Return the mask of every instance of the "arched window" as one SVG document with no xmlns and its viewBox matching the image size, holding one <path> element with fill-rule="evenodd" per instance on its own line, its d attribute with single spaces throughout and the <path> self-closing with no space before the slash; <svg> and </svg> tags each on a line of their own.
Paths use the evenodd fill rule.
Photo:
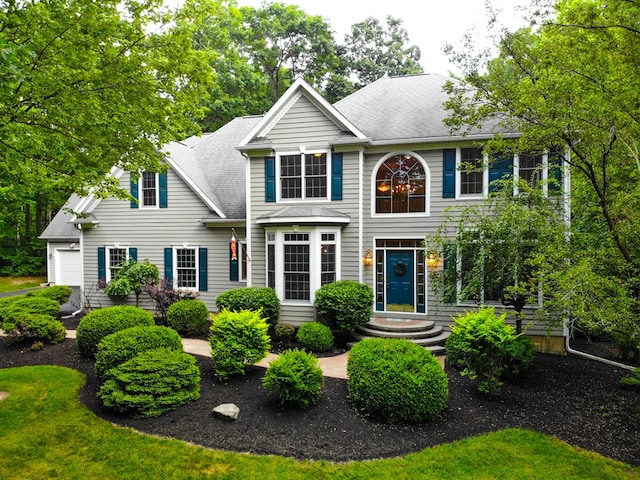
<svg viewBox="0 0 640 480">
<path fill-rule="evenodd" d="M 379 214 L 394 213 L 422 213 L 426 211 L 426 177 L 424 167 L 419 160 L 410 155 L 404 154 L 398 154 L 388 158 L 379 166 L 376 176 L 375 194 L 376 200 L 376 207 L 375 212 Z"/>
</svg>

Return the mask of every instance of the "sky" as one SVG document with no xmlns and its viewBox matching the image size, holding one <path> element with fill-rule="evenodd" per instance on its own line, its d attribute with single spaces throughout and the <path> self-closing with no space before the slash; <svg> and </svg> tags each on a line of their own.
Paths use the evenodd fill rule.
<svg viewBox="0 0 640 480">
<path fill-rule="evenodd" d="M 488 47 L 493 44 L 486 32 L 487 18 L 484 0 L 328 0 L 276 0 L 281 3 L 297 5 L 308 14 L 322 16 L 332 26 L 337 43 L 343 43 L 345 33 L 350 33 L 351 25 L 361 22 L 368 17 L 377 18 L 385 27 L 387 14 L 403 20 L 404 29 L 408 32 L 410 45 L 417 45 L 421 51 L 421 63 L 426 73 L 439 73 L 445 75 L 450 72 L 460 73 L 441 51 L 444 43 L 458 44 L 465 33 L 472 32 L 480 47 Z M 519 0 L 491 0 L 492 5 L 501 10 L 499 22 L 512 30 L 524 25 L 520 8 L 527 3 Z M 239 6 L 261 7 L 263 0 L 237 0 Z"/>
</svg>

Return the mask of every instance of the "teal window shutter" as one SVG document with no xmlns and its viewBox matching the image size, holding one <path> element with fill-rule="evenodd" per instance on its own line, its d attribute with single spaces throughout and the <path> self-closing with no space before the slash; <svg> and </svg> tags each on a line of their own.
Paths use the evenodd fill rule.
<svg viewBox="0 0 640 480">
<path fill-rule="evenodd" d="M 159 189 L 159 208 L 167 208 L 168 204 L 168 198 L 167 177 L 167 173 L 161 173 L 158 175 Z"/>
<path fill-rule="evenodd" d="M 203 291 L 203 292 L 208 290 L 208 248 L 199 248 L 198 255 L 199 253 L 199 291 Z"/>
<path fill-rule="evenodd" d="M 106 251 L 105 247 L 98 247 L 97 251 L 98 263 L 98 280 L 106 280 Z"/>
<path fill-rule="evenodd" d="M 276 186 L 275 163 L 275 157 L 271 156 L 269 157 L 265 157 L 265 202 L 276 202 Z"/>
<path fill-rule="evenodd" d="M 229 249 L 229 255 L 230 281 L 239 281 L 239 256 L 240 252 L 239 243 L 237 243 L 236 250 L 236 257 L 237 258 L 233 259 L 233 253 L 231 247 Z"/>
<path fill-rule="evenodd" d="M 137 248 L 135 247 L 129 247 L 128 251 L 129 253 L 129 260 L 136 261 L 137 261 Z"/>
<path fill-rule="evenodd" d="M 164 249 L 164 277 L 167 281 L 172 282 L 173 280 L 173 249 L 170 247 Z"/>
<path fill-rule="evenodd" d="M 456 149 L 443 149 L 443 191 L 442 198 L 455 198 L 456 182 Z"/>
<path fill-rule="evenodd" d="M 334 201 L 343 199 L 343 153 L 333 153 L 331 163 L 331 200 Z"/>
<path fill-rule="evenodd" d="M 494 163 L 489 169 L 489 192 L 495 192 L 499 186 L 493 184 L 493 182 L 503 179 L 506 176 L 511 176 L 513 171 L 513 157 L 509 158 L 501 158 L 497 159 Z"/>
<path fill-rule="evenodd" d="M 133 198 L 130 203 L 130 207 L 133 208 L 138 208 L 139 204 L 138 199 L 138 182 L 134 180 L 133 174 L 134 173 L 130 172 L 130 193 Z"/>
<path fill-rule="evenodd" d="M 562 184 L 563 180 L 562 175 L 562 160 L 558 155 L 549 158 L 548 165 L 548 176 L 549 180 L 548 187 L 549 192 L 558 193 L 562 192 Z"/>
</svg>

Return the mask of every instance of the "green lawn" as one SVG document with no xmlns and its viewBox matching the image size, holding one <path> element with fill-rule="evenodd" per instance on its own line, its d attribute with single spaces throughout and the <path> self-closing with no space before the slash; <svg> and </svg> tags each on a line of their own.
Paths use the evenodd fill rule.
<svg viewBox="0 0 640 480">
<path fill-rule="evenodd" d="M 39 287 L 39 285 L 47 281 L 47 277 L 20 277 L 16 278 L 10 277 L 0 277 L 0 293 L 3 293 L 21 290 L 30 288 Z"/>
<path fill-rule="evenodd" d="M 0 479 L 11 479 L 204 479 L 375 479 L 379 478 L 408 479 L 497 479 L 623 479 L 640 478 L 640 470 L 595 454 L 574 448 L 551 437 L 529 431 L 510 429 L 432 448 L 400 458 L 342 464 L 314 461 L 298 461 L 275 456 L 259 456 L 210 450 L 175 440 L 162 439 L 136 433 L 132 430 L 118 427 L 101 420 L 79 403 L 77 392 L 85 380 L 80 372 L 53 366 L 34 366 L 0 370 L 0 391 L 8 392 L 8 397 L 0 402 Z"/>
</svg>

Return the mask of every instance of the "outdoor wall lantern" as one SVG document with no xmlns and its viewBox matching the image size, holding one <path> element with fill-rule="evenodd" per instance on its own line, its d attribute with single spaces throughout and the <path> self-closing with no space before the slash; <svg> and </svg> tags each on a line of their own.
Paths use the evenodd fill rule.
<svg viewBox="0 0 640 480">
<path fill-rule="evenodd" d="M 372 266 L 373 264 L 373 257 L 371 249 L 370 250 L 369 248 L 363 257 L 363 265 L 366 266 Z"/>
<path fill-rule="evenodd" d="M 427 266 L 432 269 L 438 266 L 439 260 L 435 253 L 429 253 L 428 257 L 427 258 Z"/>
</svg>

